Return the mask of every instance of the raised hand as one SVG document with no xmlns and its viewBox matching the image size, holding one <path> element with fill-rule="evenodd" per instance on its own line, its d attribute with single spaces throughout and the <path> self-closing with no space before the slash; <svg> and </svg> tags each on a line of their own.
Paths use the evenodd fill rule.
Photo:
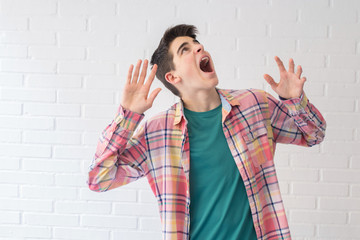
<svg viewBox="0 0 360 240">
<path fill-rule="evenodd" d="M 151 107 L 156 97 L 161 90 L 161 88 L 157 88 L 151 92 L 150 97 L 149 95 L 150 88 L 155 76 L 157 70 L 157 66 L 155 63 L 146 82 L 145 83 L 146 73 L 147 75 L 148 60 L 144 60 L 141 72 L 140 74 L 140 69 L 142 61 L 138 60 L 135 68 L 135 72 L 133 73 L 134 66 L 130 65 L 125 86 L 123 91 L 121 103 L 122 107 L 128 110 L 141 114 L 143 113 Z"/>
<path fill-rule="evenodd" d="M 293 59 L 289 59 L 289 69 L 287 72 L 280 58 L 276 56 L 275 59 L 279 68 L 280 74 L 280 80 L 277 84 L 270 75 L 266 74 L 264 76 L 265 80 L 269 83 L 272 89 L 280 96 L 284 98 L 299 98 L 303 92 L 303 88 L 306 78 L 304 77 L 301 78 L 302 70 L 300 64 L 297 68 L 296 74 L 294 71 L 294 67 L 295 67 Z"/>
</svg>

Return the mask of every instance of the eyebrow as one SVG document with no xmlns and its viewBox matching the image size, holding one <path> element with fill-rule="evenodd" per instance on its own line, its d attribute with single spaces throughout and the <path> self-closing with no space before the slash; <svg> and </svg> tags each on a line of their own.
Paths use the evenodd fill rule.
<svg viewBox="0 0 360 240">
<path fill-rule="evenodd" d="M 185 42 L 181 44 L 177 51 L 178 56 L 180 51 L 184 46 L 185 46 L 189 44 L 188 42 Z M 194 44 L 195 43 L 199 43 L 199 41 L 195 39 L 193 39 Z"/>
</svg>

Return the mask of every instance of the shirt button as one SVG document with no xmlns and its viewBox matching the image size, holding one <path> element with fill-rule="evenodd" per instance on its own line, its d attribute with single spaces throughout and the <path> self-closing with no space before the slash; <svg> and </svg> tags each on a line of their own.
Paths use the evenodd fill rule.
<svg viewBox="0 0 360 240">
<path fill-rule="evenodd" d="M 185 221 L 189 220 L 188 219 L 188 217 L 185 217 Z"/>
<path fill-rule="evenodd" d="M 189 191 L 186 191 L 187 195 L 189 194 Z"/>
</svg>

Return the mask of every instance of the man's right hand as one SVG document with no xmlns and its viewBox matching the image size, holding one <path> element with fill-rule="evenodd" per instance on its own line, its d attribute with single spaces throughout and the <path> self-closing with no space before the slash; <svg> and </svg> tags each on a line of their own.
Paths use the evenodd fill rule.
<svg viewBox="0 0 360 240">
<path fill-rule="evenodd" d="M 151 107 L 156 97 L 161 90 L 161 88 L 157 88 L 151 92 L 150 97 L 149 94 L 150 88 L 155 76 L 157 70 L 157 66 L 155 63 L 146 82 L 145 81 L 146 73 L 147 75 L 148 60 L 144 60 L 144 62 L 140 76 L 139 75 L 141 65 L 142 61 L 139 59 L 136 65 L 134 75 L 133 70 L 134 66 L 132 64 L 129 68 L 127 79 L 123 92 L 122 97 L 121 103 L 122 107 L 133 112 L 137 113 L 142 114 Z"/>
</svg>

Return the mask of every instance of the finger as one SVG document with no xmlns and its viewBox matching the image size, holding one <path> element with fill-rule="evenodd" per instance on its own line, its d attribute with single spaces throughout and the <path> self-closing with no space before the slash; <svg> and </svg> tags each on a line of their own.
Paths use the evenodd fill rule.
<svg viewBox="0 0 360 240">
<path fill-rule="evenodd" d="M 149 97 L 148 96 L 148 101 L 150 104 L 151 105 L 152 105 L 155 99 L 159 93 L 162 89 L 160 88 L 156 88 L 158 89 L 153 90 Z"/>
<path fill-rule="evenodd" d="M 294 73 L 294 66 L 295 68 L 294 62 L 292 58 L 290 58 L 289 63 L 289 72 Z"/>
<path fill-rule="evenodd" d="M 150 73 L 146 83 L 145 84 L 148 89 L 150 89 L 150 87 L 155 77 L 156 72 L 158 67 L 157 64 L 154 64 L 152 69 Z"/>
<path fill-rule="evenodd" d="M 278 84 L 276 83 L 270 75 L 266 74 L 265 73 L 264 78 L 269 84 L 272 88 L 272 89 L 276 88 Z"/>
<path fill-rule="evenodd" d="M 299 65 L 297 68 L 296 76 L 300 79 L 301 77 L 302 71 L 302 67 Z"/>
<path fill-rule="evenodd" d="M 144 83 L 147 71 L 148 64 L 148 60 L 144 60 L 144 62 L 142 68 L 141 74 L 139 79 L 139 83 L 142 84 Z"/>
<path fill-rule="evenodd" d="M 130 84 L 131 83 L 131 79 L 134 65 L 132 63 L 129 68 L 127 77 L 126 84 Z"/>
<path fill-rule="evenodd" d="M 135 83 L 136 84 L 138 80 L 138 77 L 140 69 L 141 63 L 143 61 L 139 60 L 138 61 L 136 65 L 135 71 L 132 79 L 132 83 Z"/>
<path fill-rule="evenodd" d="M 275 56 L 275 60 L 277 64 L 280 71 L 280 72 L 285 71 L 286 71 L 285 67 L 284 67 L 283 63 L 278 56 Z"/>
<path fill-rule="evenodd" d="M 304 77 L 300 79 L 302 80 L 301 81 L 304 83 L 305 83 L 307 79 L 308 78 Z"/>
</svg>

